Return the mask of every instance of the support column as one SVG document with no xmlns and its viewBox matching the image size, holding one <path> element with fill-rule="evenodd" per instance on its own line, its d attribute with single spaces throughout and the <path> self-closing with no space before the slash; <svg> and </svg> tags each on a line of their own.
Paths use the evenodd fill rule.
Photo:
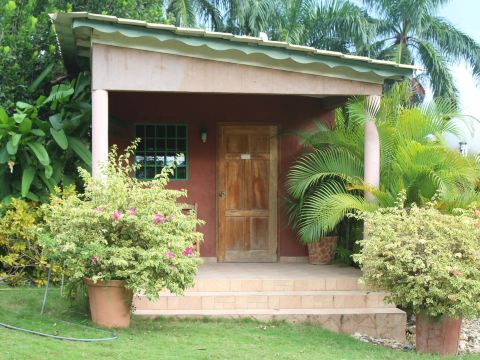
<svg viewBox="0 0 480 360">
<path fill-rule="evenodd" d="M 93 90 L 92 93 L 92 176 L 96 177 L 100 175 L 101 171 L 100 164 L 108 162 L 108 140 L 109 136 L 108 131 L 108 92 L 105 90 Z"/>
<path fill-rule="evenodd" d="M 366 101 L 367 102 L 364 145 L 364 180 L 367 185 L 375 188 L 379 188 L 380 182 L 380 143 L 378 131 L 375 122 L 375 118 L 380 106 L 380 96 L 369 96 Z M 373 194 L 369 192 L 365 192 L 365 198 L 371 202 L 376 202 L 377 200 Z"/>
</svg>

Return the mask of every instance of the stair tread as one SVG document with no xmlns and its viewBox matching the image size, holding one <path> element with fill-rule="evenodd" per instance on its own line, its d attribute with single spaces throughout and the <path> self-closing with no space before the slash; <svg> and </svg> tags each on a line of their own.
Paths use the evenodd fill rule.
<svg viewBox="0 0 480 360">
<path fill-rule="evenodd" d="M 374 307 L 372 308 L 332 308 L 310 309 L 241 309 L 201 310 L 137 310 L 133 313 L 137 315 L 198 315 L 204 316 L 225 315 L 333 315 L 337 314 L 340 315 L 373 314 L 404 314 L 404 311 L 397 308 L 392 308 Z"/>
<path fill-rule="evenodd" d="M 171 293 L 165 292 L 158 294 L 163 297 L 173 297 L 182 296 L 188 297 L 213 296 L 342 296 L 375 295 L 383 295 L 386 293 L 373 291 L 351 290 L 297 290 L 291 291 L 186 291 L 183 296 L 181 295 L 176 295 Z M 140 297 L 145 297 L 145 295 L 136 295 Z"/>
</svg>

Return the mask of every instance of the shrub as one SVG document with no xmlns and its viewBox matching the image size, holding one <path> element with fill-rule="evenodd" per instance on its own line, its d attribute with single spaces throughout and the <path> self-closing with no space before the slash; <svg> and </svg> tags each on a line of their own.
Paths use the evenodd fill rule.
<svg viewBox="0 0 480 360">
<path fill-rule="evenodd" d="M 123 155 L 117 156 L 116 146 L 112 148 L 108 163 L 103 168 L 103 176 L 93 178 L 85 169 L 80 169 L 80 175 L 85 184 L 85 194 L 76 194 L 62 198 L 54 197 L 50 204 L 44 205 L 47 230 L 55 236 L 42 236 L 42 243 L 46 254 L 64 262 L 64 266 L 72 272 L 71 279 L 76 280 L 86 277 L 96 280 L 126 280 L 126 286 L 136 292 L 144 291 L 149 298 L 156 298 L 160 290 L 167 289 L 175 293 L 182 293 L 185 288 L 192 286 L 197 267 L 200 262 L 198 254 L 193 249 L 195 243 L 202 240 L 202 234 L 195 231 L 196 226 L 204 222 L 197 220 L 195 213 L 183 214 L 182 209 L 186 206 L 176 202 L 180 198 L 186 196 L 186 191 L 170 190 L 165 188 L 168 182 L 168 176 L 172 169 L 166 168 L 152 181 L 142 181 L 130 176 L 138 165 L 130 165 L 130 158 L 136 146 L 136 141 Z"/>
<path fill-rule="evenodd" d="M 383 208 L 371 213 L 364 213 L 359 216 L 366 221 L 368 239 L 361 241 L 361 252 L 353 257 L 360 263 L 363 273 L 363 278 L 367 285 L 390 292 L 387 300 L 392 301 L 402 308 L 411 310 L 415 313 L 425 313 L 432 317 L 446 315 L 456 318 L 463 316 L 469 318 L 480 315 L 480 211 L 456 209 L 452 214 L 445 214 L 436 209 L 434 200 L 423 207 L 412 205 L 409 209 L 403 206 L 405 199 L 403 194 L 397 207 Z"/>
<path fill-rule="evenodd" d="M 10 285 L 29 284 L 33 283 L 40 286 L 46 282 L 48 266 L 48 262 L 42 257 L 41 250 L 36 232 L 36 227 L 42 224 L 43 220 L 42 214 L 38 204 L 34 202 L 29 202 L 19 199 L 13 199 L 10 205 L 2 208 L 3 212 L 0 218 L 0 278 Z M 59 267 L 56 267 L 52 270 L 57 271 Z"/>
</svg>

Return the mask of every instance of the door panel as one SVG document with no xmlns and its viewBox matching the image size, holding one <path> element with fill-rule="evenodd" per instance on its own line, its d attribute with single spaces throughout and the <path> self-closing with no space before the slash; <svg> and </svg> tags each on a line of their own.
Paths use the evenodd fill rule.
<svg viewBox="0 0 480 360">
<path fill-rule="evenodd" d="M 217 200 L 218 218 L 218 253 L 219 261 L 240 262 L 277 262 L 277 185 L 278 169 L 276 126 L 255 125 L 247 126 L 222 125 L 219 129 L 217 176 L 218 196 Z"/>
</svg>

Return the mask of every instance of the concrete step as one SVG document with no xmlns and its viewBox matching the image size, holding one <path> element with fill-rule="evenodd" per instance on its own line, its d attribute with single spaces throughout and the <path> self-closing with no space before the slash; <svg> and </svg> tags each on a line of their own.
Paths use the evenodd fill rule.
<svg viewBox="0 0 480 360">
<path fill-rule="evenodd" d="M 243 278 L 227 278 L 219 276 L 211 278 L 199 277 L 196 280 L 195 286 L 188 291 L 212 292 L 239 291 L 324 291 L 328 290 L 337 291 L 361 290 L 362 286 L 358 282 L 358 276 L 317 277 L 293 279 L 288 277 L 275 279 L 269 278 L 262 279 L 257 278 L 253 279 Z"/>
<path fill-rule="evenodd" d="M 167 317 L 184 318 L 207 317 L 230 318 L 252 318 L 261 321 L 274 321 L 278 320 L 296 323 L 297 322 L 306 322 L 320 325 L 326 329 L 351 335 L 357 332 L 371 336 L 385 338 L 390 338 L 405 342 L 406 313 L 396 308 L 390 308 L 380 307 L 378 308 L 336 308 L 314 309 L 241 309 L 231 310 L 227 309 L 219 310 L 166 310 L 138 309 L 133 313 L 140 316 L 148 316 L 154 318 L 158 316 Z"/>
<path fill-rule="evenodd" d="M 166 292 L 162 292 L 159 299 L 155 301 L 150 301 L 144 296 L 136 296 L 134 306 L 141 310 L 212 310 L 233 309 L 237 310 L 254 309 L 313 309 L 336 308 L 377 308 L 394 307 L 383 302 L 384 297 L 383 293 L 352 290 L 347 291 L 236 291 L 214 292 L 186 291 L 183 297 Z"/>
</svg>

